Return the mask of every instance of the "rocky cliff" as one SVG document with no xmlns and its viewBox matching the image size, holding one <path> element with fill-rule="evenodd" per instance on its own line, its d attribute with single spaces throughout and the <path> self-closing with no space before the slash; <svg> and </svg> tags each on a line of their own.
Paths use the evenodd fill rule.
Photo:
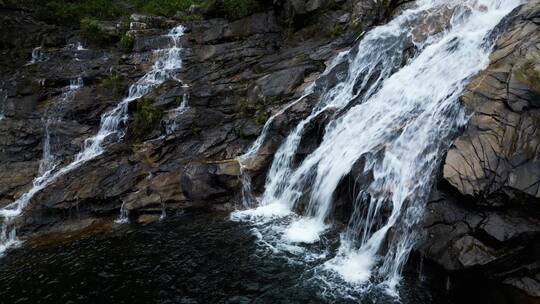
<svg viewBox="0 0 540 304">
<path fill-rule="evenodd" d="M 105 43 L 94 43 L 79 30 L 38 21 L 29 8 L 0 5 L 0 124 L 0 207 L 9 204 L 29 190 L 40 169 L 44 144 L 50 134 L 56 165 L 61 167 L 71 162 L 86 139 L 97 132 L 102 114 L 111 109 L 126 95 L 129 85 L 142 76 L 152 62 L 153 51 L 166 47 L 169 41 L 162 36 L 182 19 L 187 31 L 181 40 L 183 67 L 178 79 L 168 81 L 146 96 L 130 103 L 124 138 L 108 138 L 105 152 L 86 164 L 61 176 L 33 197 L 17 225 L 23 238 L 50 231 L 78 229 L 115 218 L 123 205 L 132 220 L 144 222 L 158 218 L 162 212 L 173 213 L 196 209 L 209 210 L 230 210 L 240 205 L 240 168 L 235 158 L 242 154 L 258 136 L 267 119 L 302 94 L 303 90 L 316 79 L 321 83 L 339 81 L 340 65 L 323 77 L 318 78 L 339 51 L 352 47 L 369 28 L 385 21 L 411 1 L 277 0 L 263 10 L 240 19 L 209 18 L 185 22 L 185 15 L 169 18 L 133 13 L 129 19 L 104 22 L 98 25 L 111 38 Z M 473 275 L 503 283 L 515 299 L 534 302 L 540 297 L 540 134 L 540 1 L 530 0 L 508 17 L 495 34 L 499 36 L 488 68 L 472 80 L 461 101 L 470 113 L 470 120 L 442 161 L 439 180 L 428 205 L 423 229 L 425 238 L 416 248 L 419 253 L 456 277 Z M 253 179 L 255 190 L 260 192 L 271 157 L 295 122 L 309 114 L 314 99 L 310 96 L 278 116 L 257 156 L 246 168 Z M 298 157 L 307 154 L 322 135 L 323 126 L 334 113 L 328 112 L 307 128 Z M 127 33 L 131 40 L 128 49 L 121 40 Z M 68 95 L 70 84 L 84 84 Z M 336 211 L 344 218 L 349 217 L 345 207 Z"/>
<path fill-rule="evenodd" d="M 474 284 L 473 275 L 495 280 L 519 289 L 520 303 L 527 303 L 526 297 L 540 297 L 540 200 L 539 126 L 540 77 L 540 1 L 529 1 L 498 27 L 500 35 L 495 46 L 487 69 L 473 79 L 461 99 L 470 116 L 469 123 L 456 140 L 443 161 L 440 180 L 428 205 L 427 219 L 424 225 L 426 240 L 421 249 L 422 253 L 456 275 L 456 282 L 464 280 L 469 284 Z M 504 299 L 504 292 L 497 295 Z"/>
</svg>

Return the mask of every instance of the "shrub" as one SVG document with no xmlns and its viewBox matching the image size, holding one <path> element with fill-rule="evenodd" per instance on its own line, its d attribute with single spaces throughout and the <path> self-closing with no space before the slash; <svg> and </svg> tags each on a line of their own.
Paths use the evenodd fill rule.
<svg viewBox="0 0 540 304">
<path fill-rule="evenodd" d="M 331 38 L 335 38 L 341 36 L 344 32 L 345 31 L 343 26 L 339 25 L 340 24 L 336 24 L 330 28 L 329 35 Z"/>
<path fill-rule="evenodd" d="M 204 17 L 202 15 L 198 14 L 190 14 L 192 15 L 188 15 L 181 17 L 181 21 L 187 22 L 192 21 L 199 21 L 204 20 Z"/>
<path fill-rule="evenodd" d="M 201 0 L 131 0 L 131 3 L 135 5 L 138 9 L 148 13 L 170 17 L 174 15 L 178 11 L 183 11 L 188 9 L 192 5 L 201 3 Z"/>
<path fill-rule="evenodd" d="M 212 15 L 223 16 L 227 17 L 229 19 L 238 19 L 249 15 L 261 9 L 261 4 L 256 0 L 207 0 L 205 4 Z"/>
<path fill-rule="evenodd" d="M 89 17 L 103 19 L 110 19 L 115 18 L 124 14 L 124 9 L 112 0 L 31 0 L 27 0 L 28 3 L 35 12 L 37 18 L 53 23 L 66 25 L 77 26 L 80 20 L 86 17 Z"/>
<path fill-rule="evenodd" d="M 152 100 L 147 98 L 143 98 L 138 101 L 137 106 L 137 110 L 134 115 L 134 119 L 132 133 L 134 137 L 137 141 L 142 141 L 155 127 L 160 120 L 163 114 L 162 110 L 154 106 Z"/>
<path fill-rule="evenodd" d="M 123 52 L 128 53 L 132 51 L 133 49 L 134 41 L 134 37 L 128 33 L 125 33 L 120 40 L 119 45 Z"/>
<path fill-rule="evenodd" d="M 125 87 L 125 78 L 124 76 L 120 74 L 115 72 L 106 78 L 102 82 L 104 87 L 111 91 L 114 97 L 120 97 L 123 95 Z"/>
<path fill-rule="evenodd" d="M 86 17 L 80 20 L 80 26 L 81 36 L 89 42 L 97 44 L 103 44 L 111 39 L 109 36 L 102 28 L 98 20 Z"/>
</svg>

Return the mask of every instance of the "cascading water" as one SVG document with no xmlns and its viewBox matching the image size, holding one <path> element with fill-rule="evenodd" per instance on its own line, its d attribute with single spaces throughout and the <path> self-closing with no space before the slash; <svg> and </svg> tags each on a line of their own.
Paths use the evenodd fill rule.
<svg viewBox="0 0 540 304">
<path fill-rule="evenodd" d="M 122 203 L 119 216 L 115 221 L 115 223 L 120 224 L 124 224 L 129 223 L 129 210 L 126 208 L 125 203 Z"/>
<path fill-rule="evenodd" d="M 33 49 L 31 55 L 31 59 L 29 63 L 26 65 L 29 65 L 45 61 L 46 59 L 47 61 L 47 57 L 42 49 L 42 47 L 37 47 Z"/>
<path fill-rule="evenodd" d="M 5 104 L 7 100 L 7 90 L 1 89 L 0 90 L 0 121 L 4 119 L 5 117 Z"/>
<path fill-rule="evenodd" d="M 181 25 L 172 29 L 167 35 L 171 40 L 171 47 L 154 51 L 155 62 L 150 70 L 141 78 L 129 88 L 129 95 L 124 99 L 112 110 L 102 115 L 99 132 L 86 140 L 82 149 L 74 158 L 72 162 L 58 169 L 55 167 L 41 174 L 33 181 L 33 187 L 14 202 L 0 210 L 0 216 L 3 217 L 2 228 L 0 232 L 0 254 L 2 254 L 5 250 L 18 244 L 14 220 L 19 216 L 35 194 L 42 190 L 61 176 L 77 168 L 88 161 L 98 156 L 104 152 L 103 142 L 113 135 L 118 140 L 122 138 L 125 131 L 122 127 L 127 121 L 128 103 L 145 95 L 168 79 L 175 79 L 176 74 L 182 66 L 180 40 L 186 29 Z"/>
<path fill-rule="evenodd" d="M 263 232 L 278 233 L 278 236 L 259 236 L 278 243 L 315 243 L 329 227 L 327 222 L 338 185 L 362 159 L 363 167 L 354 171 L 359 175 L 370 175 L 371 179 L 361 185 L 353 205 L 354 210 L 348 227 L 341 237 L 341 245 L 335 256 L 319 267 L 331 276 L 353 284 L 377 283 L 393 294 L 399 281 L 401 270 L 417 237 L 414 228 L 420 218 L 432 186 L 432 180 L 442 155 L 449 145 L 455 132 L 466 123 L 467 118 L 458 100 L 470 78 L 487 66 L 493 41 L 490 34 L 503 17 L 520 4 L 520 0 L 479 0 L 461 1 L 424 0 L 417 2 L 416 7 L 405 11 L 389 23 L 371 30 L 348 56 L 349 68 L 345 79 L 322 94 L 311 114 L 297 125 L 275 154 L 258 207 L 254 209 L 233 213 L 232 219 L 255 220 Z M 328 124 L 321 144 L 296 167 L 293 161 L 307 124 L 329 108 L 337 109 L 335 119 Z M 297 206 L 305 210 L 302 216 L 290 216 Z M 410 59 L 406 54 L 412 45 L 416 50 Z M 275 219 L 289 215 L 289 220 Z M 272 245 L 273 249 L 289 247 Z"/>
</svg>

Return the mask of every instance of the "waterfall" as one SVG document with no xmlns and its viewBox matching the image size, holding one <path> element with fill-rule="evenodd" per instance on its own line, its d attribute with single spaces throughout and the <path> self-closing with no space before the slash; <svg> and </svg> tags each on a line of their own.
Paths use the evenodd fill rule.
<svg viewBox="0 0 540 304">
<path fill-rule="evenodd" d="M 274 114 L 267 120 L 262 129 L 260 134 L 253 144 L 252 144 L 244 154 L 236 158 L 240 165 L 241 193 L 242 203 L 245 208 L 253 207 L 254 200 L 251 191 L 251 177 L 246 171 L 246 164 L 255 157 L 266 140 L 270 129 L 275 119 L 283 114 L 308 96 L 314 92 L 315 81 L 305 88 L 302 95 L 297 99 L 291 102 Z M 345 60 L 345 58 L 349 52 L 347 51 L 343 51 L 338 54 L 330 63 L 325 70 L 320 76 L 326 76 L 332 69 Z"/>
<path fill-rule="evenodd" d="M 458 100 L 469 80 L 489 64 L 489 56 L 493 43 L 492 31 L 505 16 L 520 4 L 520 0 L 476 0 L 462 1 L 422 0 L 387 24 L 372 29 L 347 56 L 349 66 L 346 77 L 339 83 L 322 94 L 309 116 L 297 124 L 276 152 L 266 180 L 264 193 L 257 199 L 259 206 L 253 209 L 232 213 L 232 219 L 253 221 L 265 232 L 275 234 L 267 238 L 282 245 L 273 247 L 287 248 L 285 244 L 319 243 L 321 235 L 331 228 L 328 222 L 338 184 L 353 170 L 359 176 L 370 176 L 370 180 L 359 184 L 349 224 L 341 236 L 339 248 L 333 257 L 322 264 L 321 268 L 331 276 L 352 284 L 375 284 L 395 295 L 402 268 L 417 237 L 415 226 L 420 219 L 442 156 L 450 144 L 454 135 L 466 123 L 467 118 Z M 334 118 L 326 127 L 321 144 L 296 166 L 294 160 L 306 126 L 329 108 L 335 110 Z M 302 215 L 295 215 L 294 210 L 303 210 Z"/>
<path fill-rule="evenodd" d="M 37 47 L 33 49 L 31 53 L 31 60 L 26 64 L 28 65 L 35 64 L 47 60 L 47 57 L 44 52 L 42 48 L 43 47 Z"/>
<path fill-rule="evenodd" d="M 0 88 L 0 121 L 4 119 L 5 117 L 5 104 L 7 100 L 7 90 Z"/>
<path fill-rule="evenodd" d="M 115 220 L 115 223 L 120 224 L 124 224 L 129 223 L 129 210 L 125 207 L 125 203 L 123 202 L 121 206 L 120 211 L 119 217 Z"/>
<path fill-rule="evenodd" d="M 82 149 L 74 158 L 72 162 L 56 170 L 56 166 L 35 178 L 32 188 L 15 201 L 0 210 L 0 216 L 3 217 L 2 228 L 0 232 L 0 254 L 19 243 L 16 236 L 15 220 L 23 211 L 34 195 L 65 174 L 79 167 L 88 161 L 104 153 L 104 140 L 114 135 L 116 140 L 120 140 L 123 136 L 125 131 L 122 127 L 128 120 L 128 103 L 145 95 L 168 79 L 175 79 L 176 74 L 182 66 L 181 55 L 182 51 L 180 40 L 186 29 L 181 25 L 171 29 L 167 35 L 171 40 L 171 47 L 154 51 L 155 62 L 149 71 L 135 83 L 130 86 L 128 96 L 118 103 L 116 107 L 102 115 L 99 130 L 96 135 L 86 139 Z M 78 87 L 73 82 L 70 87 Z"/>
</svg>

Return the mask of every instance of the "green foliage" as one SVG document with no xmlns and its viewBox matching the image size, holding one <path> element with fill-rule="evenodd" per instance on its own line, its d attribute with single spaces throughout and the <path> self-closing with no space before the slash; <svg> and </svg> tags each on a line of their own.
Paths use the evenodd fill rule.
<svg viewBox="0 0 540 304">
<path fill-rule="evenodd" d="M 211 15 L 219 16 L 223 16 L 229 19 L 238 19 L 249 15 L 261 9 L 261 5 L 259 1 L 255 0 L 207 0 L 204 4 L 207 8 Z"/>
<path fill-rule="evenodd" d="M 21 0 L 22 4 L 35 12 L 37 18 L 51 23 L 74 26 L 79 25 L 81 20 L 85 18 L 94 18 L 100 20 L 111 20 L 128 15 L 133 12 L 141 12 L 170 17 L 174 16 L 179 11 L 185 12 L 193 5 L 200 5 L 206 8 L 210 15 L 235 19 L 241 18 L 251 14 L 261 9 L 263 0 L 126 0 L 122 1 L 112 0 Z M 198 14 L 194 14 L 181 18 L 185 21 L 201 20 L 203 16 Z"/>
<path fill-rule="evenodd" d="M 133 50 L 134 40 L 133 36 L 128 33 L 125 33 L 120 40 L 119 45 L 123 52 L 128 53 L 132 51 Z"/>
<path fill-rule="evenodd" d="M 341 36 L 344 32 L 345 31 L 344 27 L 338 24 L 335 24 L 330 30 L 329 34 L 331 38 L 335 38 Z"/>
<path fill-rule="evenodd" d="M 123 15 L 125 10 L 113 0 L 26 0 L 25 2 L 34 10 L 37 18 L 53 23 L 67 25 L 76 26 L 84 18 L 111 19 Z"/>
<path fill-rule="evenodd" d="M 254 104 L 245 99 L 240 99 L 236 106 L 236 110 L 239 115 L 246 118 L 252 118 L 257 124 L 262 125 L 265 123 L 268 118 L 268 112 L 266 109 L 267 105 L 271 103 L 270 101 L 265 99 L 258 103 Z"/>
<path fill-rule="evenodd" d="M 130 2 L 136 6 L 141 11 L 157 15 L 165 16 L 169 17 L 174 16 L 177 11 L 183 11 L 187 10 L 190 6 L 194 4 L 198 4 L 202 2 L 202 0 L 131 0 Z"/>
<path fill-rule="evenodd" d="M 80 26 L 81 36 L 89 42 L 101 45 L 111 40 L 111 38 L 102 28 L 98 20 L 86 17 L 80 21 Z"/>
<path fill-rule="evenodd" d="M 110 91 L 113 95 L 115 97 L 120 97 L 123 95 L 126 84 L 126 80 L 124 76 L 120 74 L 115 72 L 116 73 L 113 73 L 102 81 L 104 87 Z"/>
<path fill-rule="evenodd" d="M 180 18 L 182 22 L 199 21 L 204 20 L 204 16 L 203 16 L 199 14 L 190 14 L 192 15 L 187 15 Z"/>
<path fill-rule="evenodd" d="M 134 137 L 137 141 L 141 141 L 154 129 L 161 119 L 163 112 L 162 110 L 154 106 L 152 100 L 147 98 L 143 98 L 138 101 L 137 106 L 137 110 L 134 116 L 134 121 L 132 127 L 132 133 Z"/>
</svg>

